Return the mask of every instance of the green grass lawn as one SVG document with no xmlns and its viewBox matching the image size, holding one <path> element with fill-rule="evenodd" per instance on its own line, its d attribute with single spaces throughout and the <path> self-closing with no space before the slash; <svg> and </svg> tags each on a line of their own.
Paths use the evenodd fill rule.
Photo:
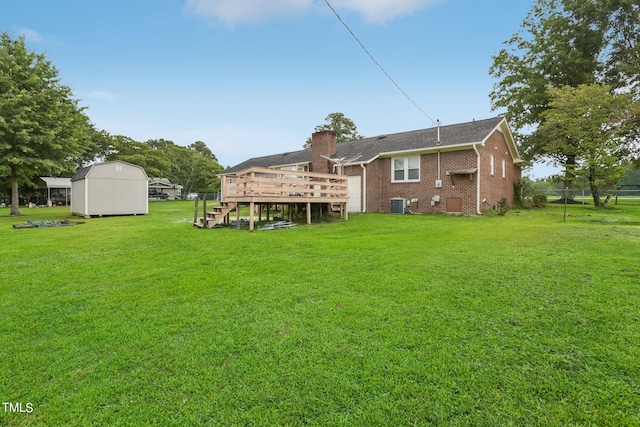
<svg viewBox="0 0 640 427">
<path fill-rule="evenodd" d="M 0 401 L 32 405 L 32 412 L 12 412 L 0 405 L 0 426 L 127 425 L 276 425 L 409 426 L 416 425 L 531 426 L 625 426 L 640 425 L 640 205 L 619 205 L 604 209 L 571 205 L 564 223 L 562 205 L 539 211 L 511 211 L 505 216 L 351 215 L 349 220 L 271 231 L 203 230 L 192 227 L 193 205 L 189 202 L 153 202 L 148 216 L 95 218 L 75 227 L 14 230 L 10 225 L 28 220 L 61 219 L 69 215 L 66 208 L 23 209 L 23 218 L 0 217 Z"/>
</svg>

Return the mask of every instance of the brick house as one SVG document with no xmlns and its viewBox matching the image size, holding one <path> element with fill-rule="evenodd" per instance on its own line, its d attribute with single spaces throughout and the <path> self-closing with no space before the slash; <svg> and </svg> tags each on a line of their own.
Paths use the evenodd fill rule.
<svg viewBox="0 0 640 427">
<path fill-rule="evenodd" d="M 251 167 L 265 167 L 275 169 L 339 174 L 348 176 L 349 212 L 369 212 L 460 213 L 475 214 L 491 208 L 504 196 L 512 204 L 515 183 L 521 176 L 522 161 L 507 122 L 503 117 L 489 119 L 367 138 L 359 140 L 337 143 L 335 133 L 331 131 L 313 133 L 311 147 L 298 151 L 253 158 L 224 171 L 221 176 L 230 175 Z"/>
</svg>

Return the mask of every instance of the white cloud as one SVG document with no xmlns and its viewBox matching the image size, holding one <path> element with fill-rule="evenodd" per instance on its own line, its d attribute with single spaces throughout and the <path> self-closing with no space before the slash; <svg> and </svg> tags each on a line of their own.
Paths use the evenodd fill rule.
<svg viewBox="0 0 640 427">
<path fill-rule="evenodd" d="M 221 21 L 230 27 L 241 22 L 257 22 L 304 13 L 320 8 L 327 8 L 324 0 L 242 0 L 238 1 L 222 0 L 187 0 L 186 9 L 194 14 Z M 366 21 L 374 23 L 382 23 L 397 17 L 410 14 L 424 8 L 430 4 L 440 0 L 330 0 L 331 5 L 339 12 L 346 10 L 355 12 L 363 16 Z"/>
<path fill-rule="evenodd" d="M 34 30 L 27 28 L 17 28 L 16 30 L 19 35 L 24 36 L 26 41 L 27 45 L 55 45 L 59 44 L 56 38 L 44 35 Z"/>
<path fill-rule="evenodd" d="M 351 10 L 361 14 L 365 20 L 374 23 L 383 23 L 400 16 L 411 14 L 419 10 L 423 9 L 428 5 L 434 3 L 439 0 L 334 0 L 332 4 L 338 12 L 342 9 Z"/>
<path fill-rule="evenodd" d="M 225 23 L 226 25 L 231 26 L 239 22 L 256 22 L 263 21 L 284 16 L 288 16 L 307 11 L 313 6 L 314 0 L 242 0 L 238 1 L 222 0 L 188 0 L 186 6 L 187 10 L 198 15 L 216 19 Z"/>
</svg>

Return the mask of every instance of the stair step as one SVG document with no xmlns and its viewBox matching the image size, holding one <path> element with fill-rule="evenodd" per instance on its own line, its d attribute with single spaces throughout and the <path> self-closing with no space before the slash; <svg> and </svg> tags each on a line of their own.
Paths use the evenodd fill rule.
<svg viewBox="0 0 640 427">
<path fill-rule="evenodd" d="M 219 223 L 236 207 L 236 203 L 224 202 L 219 202 L 218 206 L 213 207 L 213 210 L 205 213 L 205 218 L 200 218 L 199 221 L 202 225 L 198 225 L 201 227 L 208 228 L 212 228 Z"/>
</svg>

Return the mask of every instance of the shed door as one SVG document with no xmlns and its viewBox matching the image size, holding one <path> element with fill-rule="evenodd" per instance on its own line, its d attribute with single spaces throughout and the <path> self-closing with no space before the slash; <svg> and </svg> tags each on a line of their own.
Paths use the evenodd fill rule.
<svg viewBox="0 0 640 427">
<path fill-rule="evenodd" d="M 447 212 L 456 213 L 461 213 L 462 211 L 462 199 L 460 198 L 447 198 L 446 201 L 446 210 Z"/>
<path fill-rule="evenodd" d="M 348 212 L 361 212 L 361 176 L 348 176 L 347 181 L 348 201 L 347 206 Z"/>
</svg>

